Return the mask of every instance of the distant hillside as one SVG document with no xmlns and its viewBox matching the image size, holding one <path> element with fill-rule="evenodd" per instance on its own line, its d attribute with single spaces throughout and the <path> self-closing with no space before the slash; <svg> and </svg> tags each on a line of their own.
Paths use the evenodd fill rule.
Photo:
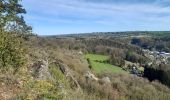
<svg viewBox="0 0 170 100">
<path fill-rule="evenodd" d="M 56 37 L 60 38 L 73 37 L 79 37 L 77 38 L 84 37 L 90 37 L 88 36 L 93 37 L 102 37 L 100 36 L 105 37 L 125 37 L 136 36 L 145 35 L 149 36 L 147 35 L 156 36 L 164 36 L 170 34 L 170 31 L 125 31 L 123 32 L 100 32 L 86 33 L 79 33 L 71 34 L 59 35 L 43 36 L 46 37 Z"/>
</svg>

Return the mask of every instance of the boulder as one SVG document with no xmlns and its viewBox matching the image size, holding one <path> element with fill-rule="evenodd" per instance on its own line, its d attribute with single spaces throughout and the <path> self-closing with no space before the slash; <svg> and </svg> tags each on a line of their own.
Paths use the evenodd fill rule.
<svg viewBox="0 0 170 100">
<path fill-rule="evenodd" d="M 93 80 L 98 81 L 99 79 L 93 74 L 89 71 L 88 71 L 84 73 L 84 77 L 88 80 Z"/>
<path fill-rule="evenodd" d="M 83 52 L 81 51 L 78 52 L 79 55 L 83 55 Z"/>
<path fill-rule="evenodd" d="M 51 78 L 52 78 L 50 73 L 49 70 L 48 65 L 48 61 L 47 61 L 42 60 L 38 61 L 32 64 L 31 67 L 30 71 L 33 77 L 41 80 L 45 80 Z"/>
<path fill-rule="evenodd" d="M 101 80 L 102 83 L 105 84 L 110 84 L 111 82 L 109 77 L 103 77 Z"/>
</svg>

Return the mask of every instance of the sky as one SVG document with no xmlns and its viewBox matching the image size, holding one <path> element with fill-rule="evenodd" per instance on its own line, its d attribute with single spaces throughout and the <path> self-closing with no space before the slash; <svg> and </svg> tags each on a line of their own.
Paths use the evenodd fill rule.
<svg viewBox="0 0 170 100">
<path fill-rule="evenodd" d="M 170 0 L 22 0 L 22 4 L 28 13 L 24 16 L 27 23 L 33 27 L 33 32 L 40 35 L 49 35 L 66 34 L 77 33 L 100 32 L 106 32 L 129 31 L 166 31 L 170 30 Z"/>
</svg>

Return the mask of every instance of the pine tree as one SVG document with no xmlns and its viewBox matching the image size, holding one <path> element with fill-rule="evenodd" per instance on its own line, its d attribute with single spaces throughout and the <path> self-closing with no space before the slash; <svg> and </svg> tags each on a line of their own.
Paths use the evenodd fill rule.
<svg viewBox="0 0 170 100">
<path fill-rule="evenodd" d="M 21 43 L 22 38 L 18 36 L 21 36 L 21 34 L 25 34 L 30 33 L 31 27 L 27 26 L 22 15 L 26 13 L 25 9 L 23 8 L 21 4 L 18 3 L 22 0 L 0 0 L 0 70 L 3 71 L 7 71 L 10 69 L 11 69 L 15 72 L 21 67 L 23 66 L 24 62 L 24 52 L 23 48 L 21 44 L 22 42 Z"/>
</svg>

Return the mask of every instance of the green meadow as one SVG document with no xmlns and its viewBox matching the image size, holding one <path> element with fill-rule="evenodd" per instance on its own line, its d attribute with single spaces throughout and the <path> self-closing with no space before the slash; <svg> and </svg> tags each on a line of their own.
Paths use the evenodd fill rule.
<svg viewBox="0 0 170 100">
<path fill-rule="evenodd" d="M 123 69 L 117 66 L 112 65 L 108 63 L 104 63 L 104 61 L 106 61 L 110 58 L 108 56 L 95 54 L 87 54 L 85 55 L 86 59 L 89 59 L 90 61 L 90 65 L 91 63 L 92 68 L 95 72 L 99 73 L 103 71 L 109 71 L 117 73 L 124 73 L 127 71 L 121 70 Z"/>
</svg>

